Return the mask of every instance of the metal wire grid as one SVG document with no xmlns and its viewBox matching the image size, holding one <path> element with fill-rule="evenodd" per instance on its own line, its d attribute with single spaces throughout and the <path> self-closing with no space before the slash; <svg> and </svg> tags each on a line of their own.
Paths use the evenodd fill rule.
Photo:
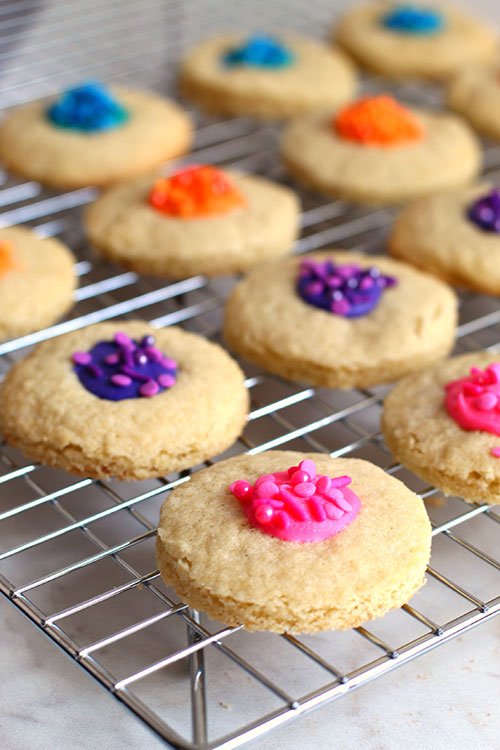
<svg viewBox="0 0 500 750">
<path fill-rule="evenodd" d="M 168 741 L 177 747 L 234 748 L 313 708 L 341 696 L 496 615 L 500 609 L 497 550 L 499 514 L 491 507 L 443 499 L 402 467 L 393 463 L 379 433 L 380 402 L 385 389 L 337 392 L 289 383 L 255 368 L 247 367 L 247 383 L 252 395 L 252 414 L 243 438 L 225 456 L 245 450 L 255 453 L 277 447 L 358 456 L 375 462 L 402 479 L 427 500 L 435 534 L 427 585 L 408 605 L 363 629 L 314 636 L 253 634 L 220 625 L 191 610 L 163 585 L 154 564 L 153 545 L 158 509 L 172 487 L 188 480 L 190 472 L 142 483 L 94 482 L 33 464 L 3 442 L 0 446 L 0 525 L 3 547 L 0 557 L 0 590 L 45 633 Z M 163 4 L 150 0 L 142 5 L 139 23 L 134 3 L 113 3 L 86 5 L 79 12 L 92 13 L 102 35 L 93 43 L 103 57 L 87 54 L 82 64 L 82 46 L 91 40 L 96 26 L 78 28 L 77 6 L 50 4 L 48 21 L 36 19 L 35 36 L 23 50 L 24 63 L 6 68 L 1 100 L 8 104 L 40 96 L 91 73 L 102 78 L 124 77 L 166 90 L 164 60 L 173 61 L 192 40 L 224 25 L 255 27 L 255 17 L 267 27 L 287 17 L 288 27 L 317 32 L 330 13 L 326 2 L 304 11 L 295 2 L 233 7 L 233 18 L 225 6 L 214 4 Z M 0 345 L 0 377 L 37 342 L 102 320 L 140 316 L 159 326 L 178 324 L 218 341 L 222 302 L 232 282 L 197 277 L 169 285 L 95 261 L 80 233 L 79 209 L 95 196 L 91 188 L 54 195 L 32 182 L 17 182 L 6 177 L 0 190 L 1 224 L 28 223 L 43 235 L 58 235 L 78 252 L 81 284 L 70 318 L 48 329 Z M 302 236 L 296 247 L 298 253 L 334 244 L 380 251 L 394 213 L 390 210 L 362 210 L 303 192 Z M 220 124 L 201 120 L 194 159 L 244 167 L 287 182 L 276 159 L 277 129 L 238 118 Z M 458 352 L 496 346 L 500 340 L 500 311 L 494 298 L 462 295 Z M 14 28 L 21 39 L 30 13 L 41 11 L 35 3 L 20 1 L 0 7 L 4 37 L 0 60 L 13 58 Z M 438 104 L 438 92 L 409 85 L 397 92 L 411 100 Z M 489 145 L 486 150 L 487 173 L 500 171 L 500 148 Z M 52 44 L 54 29 L 78 35 L 69 52 L 61 36 Z M 134 40 L 134 55 L 124 50 L 123 37 Z M 299 11 L 291 24 L 288 10 Z M 158 43 L 148 43 L 161 30 Z"/>
</svg>

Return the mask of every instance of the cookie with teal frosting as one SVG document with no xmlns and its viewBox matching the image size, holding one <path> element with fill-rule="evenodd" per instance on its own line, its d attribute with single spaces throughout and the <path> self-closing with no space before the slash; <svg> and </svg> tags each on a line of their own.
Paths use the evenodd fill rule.
<svg viewBox="0 0 500 750">
<path fill-rule="evenodd" d="M 190 148 L 192 129 L 190 118 L 177 104 L 153 92 L 133 90 L 106 85 L 95 80 L 71 87 L 49 100 L 40 100 L 18 107 L 9 113 L 0 127 L 0 157 L 6 168 L 27 178 L 61 188 L 77 188 L 90 185 L 105 186 L 152 171 L 165 161 L 183 154 Z"/>
<path fill-rule="evenodd" d="M 395 3 L 384 0 L 376 3 L 364 4 L 347 11 L 333 30 L 333 41 L 342 47 L 357 61 L 365 67 L 378 73 L 393 77 L 414 77 L 441 80 L 447 80 L 463 67 L 490 62 L 496 56 L 497 36 L 487 24 L 463 11 L 449 6 L 435 7 L 426 2 Z"/>
</svg>

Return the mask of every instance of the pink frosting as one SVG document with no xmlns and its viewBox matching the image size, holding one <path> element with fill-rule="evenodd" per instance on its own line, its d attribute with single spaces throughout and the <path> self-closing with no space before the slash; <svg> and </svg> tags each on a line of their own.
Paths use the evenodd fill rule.
<svg viewBox="0 0 500 750">
<path fill-rule="evenodd" d="M 485 431 L 500 436 L 500 362 L 491 364 L 483 371 L 477 368 L 471 368 L 469 376 L 449 383 L 445 386 L 446 392 L 445 405 L 448 412 L 458 425 L 466 430 L 476 430 Z"/>
<path fill-rule="evenodd" d="M 358 496 L 347 487 L 351 482 L 351 478 L 347 476 L 333 478 L 316 474 L 316 466 L 312 460 L 306 459 L 285 471 L 260 476 L 253 485 L 243 479 L 238 480 L 231 484 L 230 491 L 241 503 L 244 512 L 250 524 L 264 533 L 286 541 L 299 542 L 317 542 L 327 539 L 343 530 L 353 521 L 360 509 L 361 504 Z"/>
</svg>

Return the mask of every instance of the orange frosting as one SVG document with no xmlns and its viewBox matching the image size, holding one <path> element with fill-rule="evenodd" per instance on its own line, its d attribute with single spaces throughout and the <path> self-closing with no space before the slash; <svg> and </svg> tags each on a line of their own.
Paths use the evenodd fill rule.
<svg viewBox="0 0 500 750">
<path fill-rule="evenodd" d="M 19 268 L 19 265 L 16 261 L 13 256 L 13 247 L 11 242 L 7 241 L 0 241 L 0 277 L 1 277 L 11 271 Z"/>
<path fill-rule="evenodd" d="M 149 204 L 166 215 L 184 218 L 195 218 L 226 213 L 245 204 L 245 199 L 226 174 L 212 166 L 204 165 L 200 166 L 192 166 L 179 170 L 170 177 L 157 180 L 149 195 Z"/>
<path fill-rule="evenodd" d="M 356 102 L 345 107 L 335 117 L 333 125 L 338 134 L 344 139 L 375 146 L 389 146 L 421 140 L 424 135 L 424 128 L 416 117 L 405 107 L 400 104 L 390 95 L 380 95 L 360 99 Z"/>
</svg>

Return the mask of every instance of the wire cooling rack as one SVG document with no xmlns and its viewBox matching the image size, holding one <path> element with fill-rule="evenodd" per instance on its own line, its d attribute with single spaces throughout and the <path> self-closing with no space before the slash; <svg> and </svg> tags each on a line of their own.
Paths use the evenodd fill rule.
<svg viewBox="0 0 500 750">
<path fill-rule="evenodd" d="M 339 392 L 286 382 L 254 367 L 245 367 L 252 398 L 252 414 L 242 439 L 225 455 L 279 448 L 355 456 L 374 461 L 426 498 L 433 525 L 433 553 L 426 586 L 405 607 L 354 631 L 309 636 L 256 634 L 218 624 L 191 610 L 164 586 L 154 565 L 154 535 L 160 506 L 172 488 L 188 479 L 190 471 L 152 481 L 132 483 L 90 481 L 31 463 L 3 442 L 0 446 L 0 591 L 20 610 L 171 745 L 186 748 L 234 748 L 397 667 L 496 615 L 500 608 L 497 550 L 500 517 L 494 508 L 443 498 L 399 465 L 394 465 L 378 430 L 384 388 Z M 1 105 L 9 106 L 57 91 L 63 86 L 87 78 L 115 79 L 171 92 L 175 60 L 197 38 L 228 28 L 272 28 L 280 25 L 323 36 L 331 14 L 331 2 L 164 2 L 160 0 L 54 3 L 46 5 L 22 0 L 0 6 Z M 102 320 L 141 317 L 159 326 L 178 324 L 218 341 L 223 301 L 234 280 L 209 281 L 200 276 L 169 285 L 95 260 L 81 233 L 80 209 L 95 197 L 92 188 L 61 193 L 45 191 L 35 182 L 19 182 L 4 175 L 0 191 L 1 225 L 24 223 L 46 236 L 58 235 L 77 253 L 80 284 L 74 309 L 67 319 L 43 331 L 0 344 L 0 377 L 36 343 Z M 382 252 L 394 212 L 389 209 L 367 211 L 303 192 L 302 234 L 296 252 L 335 245 Z M 277 158 L 278 128 L 238 118 L 222 122 L 199 119 L 194 160 L 234 165 L 287 182 Z M 497 299 L 466 294 L 461 299 L 458 351 L 496 347 L 500 341 L 500 312 Z M 396 92 L 408 101 L 434 106 L 440 102 L 439 90 L 405 84 Z M 485 143 L 487 174 L 500 175 L 500 147 Z M 365 86 L 380 88 L 380 81 L 367 81 Z"/>
</svg>

